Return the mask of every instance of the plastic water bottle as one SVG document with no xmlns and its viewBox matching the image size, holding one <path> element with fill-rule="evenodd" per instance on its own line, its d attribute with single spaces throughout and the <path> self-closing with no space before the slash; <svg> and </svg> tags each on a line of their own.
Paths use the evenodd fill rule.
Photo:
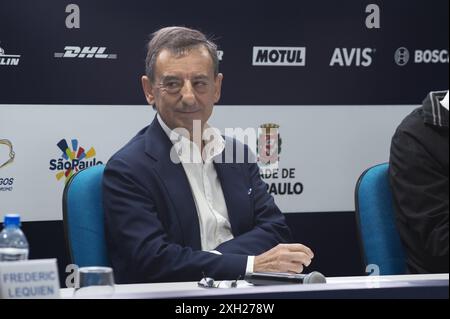
<svg viewBox="0 0 450 319">
<path fill-rule="evenodd" d="M 16 214 L 9 214 L 4 217 L 4 229 L 0 233 L 0 262 L 7 261 L 13 261 L 26 260 L 28 259 L 29 247 L 28 242 L 25 236 L 20 227 L 20 216 Z"/>
</svg>

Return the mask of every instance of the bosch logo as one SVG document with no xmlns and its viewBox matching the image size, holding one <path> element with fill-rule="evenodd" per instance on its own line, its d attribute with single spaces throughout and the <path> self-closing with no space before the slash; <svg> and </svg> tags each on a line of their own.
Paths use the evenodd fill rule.
<svg viewBox="0 0 450 319">
<path fill-rule="evenodd" d="M 400 66 L 404 66 L 408 63 L 410 58 L 410 54 L 408 49 L 404 47 L 400 47 L 395 51 L 394 58 L 395 63 Z"/>
</svg>

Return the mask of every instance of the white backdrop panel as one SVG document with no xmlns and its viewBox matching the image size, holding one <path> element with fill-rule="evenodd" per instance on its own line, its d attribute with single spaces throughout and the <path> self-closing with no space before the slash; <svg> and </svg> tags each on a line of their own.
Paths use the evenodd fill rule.
<svg viewBox="0 0 450 319">
<path fill-rule="evenodd" d="M 226 127 L 257 128 L 264 123 L 278 123 L 282 145 L 279 168 L 291 170 L 295 174 L 290 178 L 264 178 L 268 184 L 283 188 L 288 184 L 302 183 L 303 190 L 301 194 L 275 194 L 276 201 L 283 212 L 311 212 L 352 211 L 354 207 L 354 189 L 358 176 L 368 167 L 388 160 L 391 137 L 400 121 L 415 107 L 402 105 L 340 106 L 230 106 L 220 105 L 215 108 L 211 123 L 225 133 Z M 13 179 L 12 185 L 0 185 L 0 216 L 9 213 L 20 213 L 24 221 L 62 220 L 62 195 L 65 178 L 56 180 L 56 171 L 50 170 L 50 161 L 60 159 L 62 151 L 55 145 L 64 138 L 71 146 L 71 140 L 76 139 L 79 145 L 87 150 L 93 147 L 96 152 L 95 159 L 105 163 L 110 156 L 153 119 L 155 112 L 148 106 L 51 105 L 0 105 L 0 139 L 7 139 L 12 142 L 16 155 L 13 163 L 0 169 L 0 180 Z M 8 156 L 8 148 L 0 144 L 0 166 Z"/>
</svg>

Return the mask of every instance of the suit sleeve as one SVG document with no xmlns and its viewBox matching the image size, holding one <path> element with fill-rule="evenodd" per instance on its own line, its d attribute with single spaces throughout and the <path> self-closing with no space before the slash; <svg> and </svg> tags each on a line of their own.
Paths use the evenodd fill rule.
<svg viewBox="0 0 450 319">
<path fill-rule="evenodd" d="M 267 191 L 266 185 L 261 179 L 258 165 L 254 163 L 244 165 L 247 171 L 244 175 L 249 176 L 250 184 L 253 190 L 253 200 L 254 214 L 253 221 L 254 227 L 249 231 L 219 245 L 216 249 L 222 253 L 232 253 L 252 255 L 258 255 L 272 248 L 280 243 L 287 243 L 292 241 L 291 234 L 283 215 L 275 203 L 273 198 Z"/>
<path fill-rule="evenodd" d="M 448 187 L 448 177 L 441 166 L 416 136 L 406 131 L 398 130 L 392 139 L 390 165 L 390 179 L 393 193 L 394 201 L 399 217 L 414 232 L 418 234 L 426 249 L 431 255 L 436 257 L 448 255 L 449 249 L 449 231 L 448 220 L 449 216 Z"/>
<path fill-rule="evenodd" d="M 151 190 L 144 186 L 139 176 L 134 176 L 136 168 L 132 170 L 126 160 L 116 159 L 109 162 L 105 170 L 103 182 L 103 189 L 106 235 L 111 260 L 118 278 L 118 283 L 177 281 L 197 281 L 202 278 L 202 273 L 215 279 L 235 279 L 245 274 L 247 256 L 235 254 L 218 255 L 202 251 L 195 251 L 189 247 L 184 247 L 170 241 L 159 218 Z"/>
</svg>

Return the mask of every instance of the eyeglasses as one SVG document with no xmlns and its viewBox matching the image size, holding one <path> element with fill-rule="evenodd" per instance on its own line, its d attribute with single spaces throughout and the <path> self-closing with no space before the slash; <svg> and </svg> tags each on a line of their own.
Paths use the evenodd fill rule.
<svg viewBox="0 0 450 319">
<path fill-rule="evenodd" d="M 180 78 L 172 76 L 166 76 L 158 85 L 158 87 L 168 93 L 173 95 L 179 93 L 185 85 L 185 79 Z M 212 85 L 212 81 L 208 78 L 204 76 L 196 77 L 188 81 L 191 83 L 192 88 L 196 93 L 201 94 L 208 92 Z"/>
<path fill-rule="evenodd" d="M 204 274 L 203 273 L 203 278 L 198 282 L 198 286 L 200 287 L 207 288 L 236 288 L 237 286 L 237 282 L 240 278 L 240 275 L 236 280 L 232 281 L 225 280 L 221 281 L 216 281 L 212 278 L 208 277 Z"/>
</svg>

